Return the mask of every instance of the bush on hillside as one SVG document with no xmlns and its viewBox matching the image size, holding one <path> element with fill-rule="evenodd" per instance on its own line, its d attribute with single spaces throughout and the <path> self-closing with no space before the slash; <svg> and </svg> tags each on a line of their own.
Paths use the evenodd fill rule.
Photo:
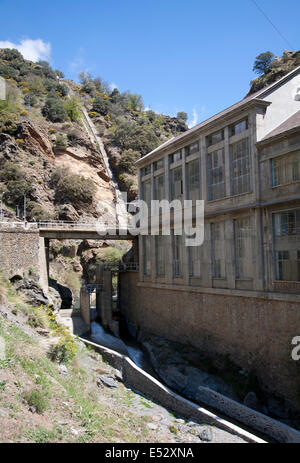
<svg viewBox="0 0 300 463">
<path fill-rule="evenodd" d="M 137 171 L 135 164 L 135 163 L 140 157 L 140 153 L 131 149 L 127 149 L 129 150 L 126 150 L 122 153 L 121 158 L 119 162 L 119 169 L 123 172 L 127 172 L 127 173 L 135 175 Z"/>
<path fill-rule="evenodd" d="M 53 172 L 51 179 L 51 183 L 54 187 L 55 191 L 55 199 L 57 203 L 62 204 L 69 203 L 75 206 L 88 205 L 92 203 L 95 192 L 95 187 L 91 180 L 87 179 L 82 176 L 75 174 L 70 174 L 68 170 L 64 168 L 58 168 Z"/>
<path fill-rule="evenodd" d="M 64 106 L 66 111 L 69 118 L 72 122 L 76 122 L 80 121 L 81 117 L 80 105 L 79 104 L 78 100 L 74 97 L 73 97 L 65 101 L 65 103 Z"/>
<path fill-rule="evenodd" d="M 26 177 L 20 168 L 12 162 L 6 161 L 2 166 L 0 172 L 0 181 L 4 183 L 6 187 L 3 197 L 5 203 L 10 205 L 15 206 L 22 204 L 25 195 L 29 195 L 32 190 L 32 185 L 30 181 Z"/>
<path fill-rule="evenodd" d="M 108 113 L 109 103 L 109 101 L 107 97 L 104 96 L 106 95 L 96 95 L 98 96 L 94 99 L 92 109 L 93 112 L 96 112 L 104 116 Z"/>
<path fill-rule="evenodd" d="M 33 389 L 23 394 L 24 398 L 28 404 L 28 405 L 33 407 L 35 408 L 37 413 L 41 414 L 46 411 L 49 407 L 49 403 L 47 398 L 43 392 L 38 389 Z"/>
<path fill-rule="evenodd" d="M 63 102 L 55 92 L 50 92 L 47 98 L 44 106 L 42 110 L 42 113 L 49 121 L 54 122 L 62 122 L 66 121 L 68 116 L 64 106 Z"/>
</svg>

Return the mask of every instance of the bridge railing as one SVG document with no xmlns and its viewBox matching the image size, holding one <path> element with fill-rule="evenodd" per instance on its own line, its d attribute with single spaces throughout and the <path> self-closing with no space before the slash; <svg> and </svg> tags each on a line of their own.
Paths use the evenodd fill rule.
<svg viewBox="0 0 300 463">
<path fill-rule="evenodd" d="M 98 232 L 102 234 L 106 234 L 106 232 L 115 231 L 120 234 L 126 234 L 126 231 L 135 230 L 130 224 L 125 225 L 113 223 L 105 222 L 91 222 L 93 223 L 85 222 L 57 221 L 23 222 L 25 221 L 15 222 L 11 222 L 0 220 L 0 228 L 22 228 L 26 230 L 33 229 L 48 230 L 65 230 L 69 231 L 73 230 L 82 231 L 94 231 Z"/>
</svg>

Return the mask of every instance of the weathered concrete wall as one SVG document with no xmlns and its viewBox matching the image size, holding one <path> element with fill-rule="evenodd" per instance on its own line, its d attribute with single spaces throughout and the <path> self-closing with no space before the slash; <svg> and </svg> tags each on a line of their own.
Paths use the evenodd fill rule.
<svg viewBox="0 0 300 463">
<path fill-rule="evenodd" d="M 89 293 L 88 293 L 81 288 L 80 295 L 80 312 L 81 316 L 85 323 L 89 332 L 90 329 L 91 320 L 90 313 L 90 297 Z"/>
<path fill-rule="evenodd" d="M 229 296 L 189 291 L 178 288 L 166 289 L 138 284 L 138 274 L 134 272 L 121 273 L 121 312 L 133 329 L 150 332 L 183 343 L 190 343 L 201 351 L 211 355 L 218 354 L 229 355 L 232 361 L 248 371 L 255 371 L 266 389 L 273 393 L 277 393 L 291 401 L 296 409 L 300 409 L 299 397 L 300 385 L 300 362 L 292 360 L 291 355 L 292 346 L 291 341 L 294 336 L 300 335 L 300 312 L 299 304 L 282 300 L 269 300 L 261 298 L 249 297 Z"/>
<path fill-rule="evenodd" d="M 41 243 L 43 249 L 43 244 L 40 239 L 38 230 L 26 230 L 20 227 L 21 228 L 14 228 L 0 229 L 0 271 L 9 278 L 18 275 L 26 277 L 33 273 L 40 276 L 40 261 Z"/>
</svg>

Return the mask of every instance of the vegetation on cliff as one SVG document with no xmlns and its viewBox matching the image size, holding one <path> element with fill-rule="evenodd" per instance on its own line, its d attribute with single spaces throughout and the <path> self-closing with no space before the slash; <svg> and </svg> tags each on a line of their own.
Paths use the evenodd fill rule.
<svg viewBox="0 0 300 463">
<path fill-rule="evenodd" d="M 285 50 L 282 57 L 274 57 L 273 53 L 269 51 L 260 54 L 256 58 L 253 69 L 260 76 L 250 82 L 251 87 L 248 95 L 252 94 L 271 84 L 275 82 L 288 73 L 300 65 L 300 51 L 294 51 Z"/>
<path fill-rule="evenodd" d="M 40 175 L 37 188 L 47 193 L 50 207 L 40 198 L 33 198 L 31 191 L 27 191 L 30 201 L 36 201 L 43 210 L 43 217 L 60 218 L 56 204 L 70 204 L 80 216 L 85 213 L 96 217 L 103 214 L 90 207 L 90 201 L 86 201 L 86 209 L 83 201 L 78 201 L 78 194 L 69 194 L 56 188 L 49 196 L 49 190 L 53 190 L 51 164 L 55 166 L 59 160 L 57 156 L 61 151 L 70 149 L 74 152 L 84 149 L 92 158 L 88 162 L 103 171 L 99 176 L 105 177 L 101 156 L 91 141 L 82 121 L 82 107 L 86 109 L 105 145 L 116 176 L 122 189 L 126 189 L 132 198 L 137 194 L 135 162 L 139 157 L 147 153 L 170 137 L 187 129 L 186 123 L 187 115 L 181 112 L 176 119 L 144 109 L 142 97 L 129 91 L 120 93 L 117 87 L 113 89 L 99 77 L 93 78 L 90 74 L 80 73 L 80 84 L 65 80 L 62 72 L 52 69 L 48 62 L 42 61 L 35 63 L 25 60 L 17 50 L 0 49 L 0 76 L 6 80 L 7 98 L 0 102 L 0 133 L 12 137 L 5 143 L 0 141 L 0 168 L 6 160 L 14 162 L 3 155 L 4 150 L 8 151 L 7 142 L 15 145 L 15 151 L 20 152 L 20 166 L 22 155 L 24 161 L 23 168 L 31 179 L 32 191 L 36 183 L 32 171 L 36 169 L 36 163 L 43 164 L 43 168 L 47 176 Z M 47 153 L 39 146 L 38 151 L 32 152 L 27 145 L 23 127 L 30 118 L 29 131 L 33 125 L 36 131 L 34 138 L 38 138 L 44 128 L 42 136 L 49 148 Z M 13 207 L 19 206 L 24 187 L 18 198 L 5 188 L 4 202 Z M 77 183 L 76 188 L 82 191 L 82 174 L 90 180 L 90 176 L 83 167 L 81 176 L 71 177 L 72 171 L 66 184 Z M 6 187 L 6 179 L 2 177 L 1 183 Z M 33 216 L 28 209 L 28 218 Z M 46 153 L 49 160 L 43 159 Z"/>
</svg>

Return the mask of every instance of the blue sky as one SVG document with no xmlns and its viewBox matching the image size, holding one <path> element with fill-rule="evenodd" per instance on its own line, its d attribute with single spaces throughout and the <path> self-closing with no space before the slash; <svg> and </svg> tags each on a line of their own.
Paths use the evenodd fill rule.
<svg viewBox="0 0 300 463">
<path fill-rule="evenodd" d="M 165 114 L 176 115 L 176 111 L 187 111 L 190 123 L 205 119 L 242 98 L 247 93 L 249 81 L 255 77 L 252 71 L 254 59 L 259 53 L 269 50 L 276 55 L 282 55 L 283 50 L 291 48 L 280 36 L 255 6 L 252 0 L 188 0 L 184 2 L 180 0 L 115 0 L 111 2 L 100 0 L 61 0 L 41 1 L 31 0 L 12 2 L 8 0 L 0 0 L 0 14 L 1 20 L 0 43 L 9 41 L 9 46 L 23 44 L 23 51 L 33 57 L 47 58 L 53 67 L 62 70 L 68 78 L 77 79 L 78 72 L 83 69 L 116 85 L 121 91 L 130 90 L 143 96 L 145 106 Z M 300 0 L 255 0 L 292 46 L 294 50 L 300 49 L 299 30 Z"/>
</svg>

